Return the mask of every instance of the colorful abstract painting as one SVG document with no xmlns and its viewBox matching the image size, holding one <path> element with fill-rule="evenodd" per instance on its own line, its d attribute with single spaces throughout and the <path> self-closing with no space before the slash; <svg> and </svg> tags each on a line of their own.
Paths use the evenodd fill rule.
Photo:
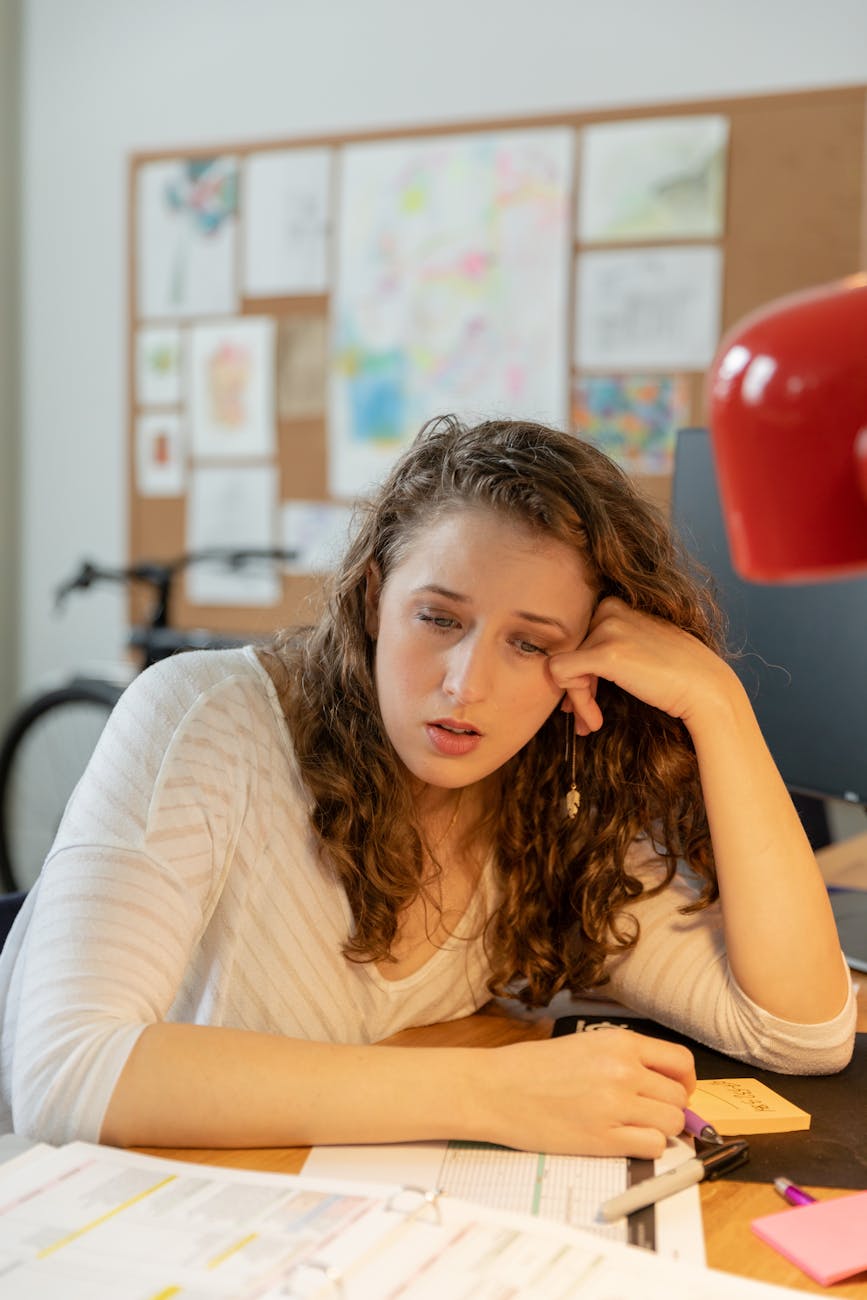
<svg viewBox="0 0 867 1300">
<path fill-rule="evenodd" d="M 581 376 L 575 380 L 573 392 L 572 427 L 576 432 L 608 454 L 630 472 L 641 474 L 668 474 L 672 472 L 675 433 L 690 421 L 690 386 L 686 377 L 650 375 L 646 376 Z"/>
<path fill-rule="evenodd" d="M 351 496 L 380 477 L 426 419 L 448 411 L 470 418 L 498 413 L 560 422 L 564 420 L 570 242 L 570 201 L 574 136 L 570 129 L 558 128 L 401 142 L 372 143 L 346 148 L 341 165 L 336 287 L 332 313 L 331 493 Z"/>
</svg>

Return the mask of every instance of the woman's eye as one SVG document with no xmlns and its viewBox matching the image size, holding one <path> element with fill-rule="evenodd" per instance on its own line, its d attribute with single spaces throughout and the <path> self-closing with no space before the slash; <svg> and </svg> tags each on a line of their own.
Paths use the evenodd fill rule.
<svg viewBox="0 0 867 1300">
<path fill-rule="evenodd" d="M 517 639 L 514 643 L 517 649 L 523 654 L 528 656 L 537 655 L 547 655 L 548 652 L 542 647 L 528 641 L 521 639 Z"/>
<path fill-rule="evenodd" d="M 458 620 L 450 616 L 430 613 L 422 611 L 418 613 L 417 618 L 421 621 L 430 625 L 439 630 L 451 630 L 458 625 Z"/>
</svg>

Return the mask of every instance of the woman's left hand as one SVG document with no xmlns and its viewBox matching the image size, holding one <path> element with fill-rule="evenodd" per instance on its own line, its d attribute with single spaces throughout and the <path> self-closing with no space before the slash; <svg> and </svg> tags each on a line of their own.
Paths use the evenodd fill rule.
<svg viewBox="0 0 867 1300">
<path fill-rule="evenodd" d="M 553 682 L 567 693 L 561 708 L 574 713 L 576 733 L 585 736 L 603 726 L 603 716 L 595 697 L 599 677 L 608 680 L 644 702 L 689 724 L 698 704 L 718 692 L 725 692 L 731 672 L 722 659 L 694 636 L 666 620 L 634 610 L 619 598 L 609 597 L 600 601 L 583 643 L 575 650 L 550 656 L 549 668 Z"/>
<path fill-rule="evenodd" d="M 848 1000 L 849 985 L 825 885 L 789 794 L 779 776 L 738 677 L 723 659 L 693 636 L 667 620 L 633 610 L 620 599 L 601 600 L 584 639 L 577 649 L 548 657 L 551 680 L 566 693 L 560 707 L 574 713 L 576 733 L 584 737 L 604 725 L 595 690 L 600 678 L 610 681 L 637 698 L 686 724 L 694 745 L 718 877 L 728 962 L 735 982 L 748 998 L 772 1015 L 795 1023 L 818 1024 L 837 1016 Z M 791 953 L 798 953 L 797 973 L 793 969 Z"/>
</svg>

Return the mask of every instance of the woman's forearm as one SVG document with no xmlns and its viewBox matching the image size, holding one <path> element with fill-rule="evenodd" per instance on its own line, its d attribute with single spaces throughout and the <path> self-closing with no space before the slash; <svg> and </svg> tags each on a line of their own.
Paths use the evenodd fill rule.
<svg viewBox="0 0 867 1300">
<path fill-rule="evenodd" d="M 817 1023 L 836 1016 L 846 1001 L 848 985 L 828 896 L 803 827 L 762 736 L 748 700 L 734 673 L 726 667 L 718 692 L 709 691 L 694 714 L 685 718 L 696 749 L 717 867 L 728 957 L 735 979 L 751 999 L 777 1017 L 801 1023 Z"/>
<path fill-rule="evenodd" d="M 115 1145 L 238 1147 L 378 1142 L 462 1135 L 466 1123 L 461 1098 L 469 1093 L 466 1071 L 469 1049 L 395 1048 L 317 1043 L 234 1029 L 159 1022 L 144 1029 L 121 1075 L 105 1115 L 100 1140 Z"/>
<path fill-rule="evenodd" d="M 250 1147 L 462 1138 L 572 1154 L 658 1156 L 683 1125 L 683 1108 L 696 1080 L 691 1055 L 681 1047 L 620 1030 L 494 1048 L 354 1046 L 313 1043 L 233 1029 L 159 1023 L 144 1029 L 116 1085 L 99 1137 L 105 1143 L 128 1146 Z"/>
</svg>

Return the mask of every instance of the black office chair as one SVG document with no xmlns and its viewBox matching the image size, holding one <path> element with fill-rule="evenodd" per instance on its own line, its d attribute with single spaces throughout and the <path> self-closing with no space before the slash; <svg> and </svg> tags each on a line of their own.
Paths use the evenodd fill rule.
<svg viewBox="0 0 867 1300">
<path fill-rule="evenodd" d="M 14 921 L 26 897 L 26 891 L 0 895 L 0 950 L 5 942 Z"/>
</svg>

